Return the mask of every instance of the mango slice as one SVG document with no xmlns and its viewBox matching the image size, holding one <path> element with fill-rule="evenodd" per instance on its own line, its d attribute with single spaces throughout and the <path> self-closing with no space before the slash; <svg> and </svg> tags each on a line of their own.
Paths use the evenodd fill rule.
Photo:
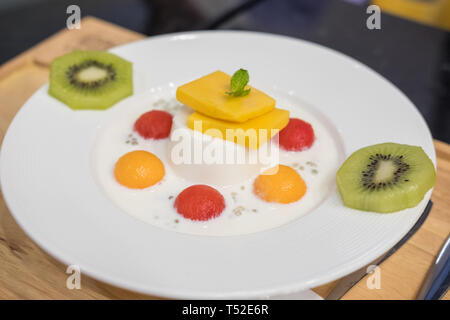
<svg viewBox="0 0 450 320">
<path fill-rule="evenodd" d="M 209 117 L 197 112 L 192 113 L 188 118 L 188 126 L 189 128 L 215 137 L 234 142 L 253 149 L 258 148 L 270 139 L 288 124 L 289 120 L 289 111 L 276 108 L 276 109 L 243 123 L 238 123 L 216 119 Z"/>
<path fill-rule="evenodd" d="M 275 107 L 275 100 L 264 93 L 250 86 L 245 87 L 252 89 L 248 95 L 240 97 L 229 96 L 225 92 L 230 90 L 230 82 L 231 76 L 221 71 L 217 71 L 178 87 L 176 94 L 176 98 L 182 103 L 199 112 L 210 117 L 228 121 L 241 123 L 262 115 L 274 109 Z"/>
</svg>

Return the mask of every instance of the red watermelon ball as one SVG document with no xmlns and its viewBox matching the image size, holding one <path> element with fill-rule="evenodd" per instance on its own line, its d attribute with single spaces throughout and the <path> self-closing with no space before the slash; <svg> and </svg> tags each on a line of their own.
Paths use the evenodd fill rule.
<svg viewBox="0 0 450 320">
<path fill-rule="evenodd" d="M 193 185 L 183 190 L 177 197 L 175 201 L 174 206 L 179 214 L 188 219 L 199 221 L 205 221 L 219 216 L 225 208 L 225 201 L 223 195 L 215 189 L 206 185 Z"/>
<path fill-rule="evenodd" d="M 163 139 L 168 137 L 170 133 L 172 126 L 172 115 L 168 112 L 157 110 L 152 110 L 141 115 L 136 121 L 134 125 L 134 130 L 142 137 L 146 139 Z"/>
<path fill-rule="evenodd" d="M 290 118 L 288 125 L 279 132 L 279 145 L 284 149 L 290 151 L 301 151 L 310 148 L 315 140 L 314 131 L 312 127 L 309 123 L 297 118 Z"/>
</svg>

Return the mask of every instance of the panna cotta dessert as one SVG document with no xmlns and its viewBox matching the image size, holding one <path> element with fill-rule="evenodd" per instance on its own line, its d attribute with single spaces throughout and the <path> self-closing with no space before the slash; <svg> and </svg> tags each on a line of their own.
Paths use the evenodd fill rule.
<svg viewBox="0 0 450 320">
<path fill-rule="evenodd" d="M 335 173 L 341 161 L 342 147 L 337 135 L 326 119 L 311 107 L 295 97 L 278 91 L 270 91 L 271 96 L 245 84 L 245 90 L 250 90 L 247 94 L 234 96 L 225 92 L 232 77 L 222 72 L 216 72 L 176 88 L 170 87 L 133 96 L 106 111 L 107 115 L 99 127 L 92 154 L 92 168 L 96 180 L 109 198 L 125 212 L 154 226 L 189 234 L 215 236 L 228 236 L 252 233 L 277 227 L 299 218 L 321 204 L 335 187 Z"/>
<path fill-rule="evenodd" d="M 232 185 L 251 178 L 260 173 L 263 169 L 271 166 L 275 166 L 278 162 L 278 145 L 272 140 L 257 149 L 251 149 L 239 144 L 229 141 L 211 136 L 189 128 L 187 125 L 188 119 L 193 112 L 183 104 L 174 115 L 172 129 L 167 150 L 169 163 L 171 167 L 178 176 L 184 179 L 197 183 L 209 184 L 221 186 Z"/>
</svg>

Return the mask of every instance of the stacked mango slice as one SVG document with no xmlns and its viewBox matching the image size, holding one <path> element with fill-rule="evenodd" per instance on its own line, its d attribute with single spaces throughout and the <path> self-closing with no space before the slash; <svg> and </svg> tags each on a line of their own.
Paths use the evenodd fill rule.
<svg viewBox="0 0 450 320">
<path fill-rule="evenodd" d="M 189 116 L 187 125 L 191 129 L 240 144 L 252 149 L 257 149 L 269 140 L 289 123 L 289 111 L 275 108 L 275 100 L 264 93 L 250 86 L 246 87 L 251 89 L 249 94 L 244 96 L 230 96 L 226 94 L 230 87 L 231 76 L 221 71 L 217 71 L 178 87 L 176 95 L 178 100 L 195 111 Z"/>
</svg>

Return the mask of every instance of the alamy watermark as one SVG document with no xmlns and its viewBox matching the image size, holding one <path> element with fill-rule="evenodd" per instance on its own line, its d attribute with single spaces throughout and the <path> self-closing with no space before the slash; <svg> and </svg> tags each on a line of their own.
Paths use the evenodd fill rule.
<svg viewBox="0 0 450 320">
<path fill-rule="evenodd" d="M 77 265 L 69 265 L 66 270 L 66 274 L 70 274 L 69 275 L 66 281 L 66 285 L 67 289 L 71 290 L 76 289 L 81 289 L 81 271 L 79 266 Z"/>
<path fill-rule="evenodd" d="M 66 13 L 69 14 L 69 15 L 66 21 L 66 25 L 69 30 L 76 29 L 81 29 L 81 10 L 79 6 L 77 5 L 69 5 L 66 10 Z"/>
<path fill-rule="evenodd" d="M 221 130 L 213 128 L 202 130 L 203 123 L 200 119 L 193 122 L 193 130 L 186 130 L 182 128 L 173 129 L 170 139 L 174 143 L 170 156 L 173 163 L 177 165 L 184 164 L 228 164 L 232 165 L 239 164 L 259 164 L 267 166 L 278 163 L 279 158 L 278 137 L 279 129 L 258 129 L 250 128 L 245 130 L 242 128 L 230 129 L 226 129 L 224 134 Z"/>
<path fill-rule="evenodd" d="M 381 29 L 381 10 L 379 6 L 375 5 L 371 5 L 367 7 L 366 12 L 366 13 L 371 15 L 366 19 L 366 27 L 370 30 L 377 30 Z"/>
<path fill-rule="evenodd" d="M 376 290 L 381 289 L 381 268 L 375 265 L 369 265 L 366 270 L 366 272 L 368 275 L 366 282 L 366 287 L 371 290 L 378 289 Z"/>
</svg>

